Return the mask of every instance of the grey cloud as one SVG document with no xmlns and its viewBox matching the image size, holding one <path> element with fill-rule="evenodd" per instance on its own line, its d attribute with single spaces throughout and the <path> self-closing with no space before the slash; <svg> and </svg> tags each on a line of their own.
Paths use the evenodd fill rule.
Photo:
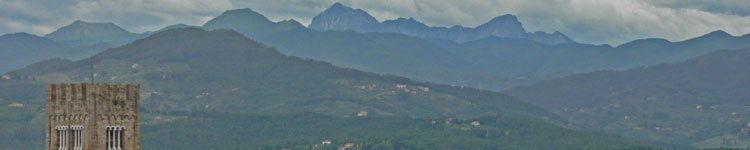
<svg viewBox="0 0 750 150">
<path fill-rule="evenodd" d="M 71 23 L 76 20 L 82 20 L 92 22 L 112 22 L 132 32 L 141 32 L 158 29 L 167 25 L 179 23 L 192 24 L 200 24 L 228 9 L 233 9 L 231 3 L 227 0 L 183 0 L 179 1 L 169 0 L 61 0 L 0 0 L 0 34 L 15 32 L 28 32 L 33 34 L 42 35 L 47 34 L 58 28 Z"/>
<path fill-rule="evenodd" d="M 323 11 L 337 1 L 335 0 L 312 0 L 308 1 L 304 0 L 271 0 L 273 1 L 265 0 L 232 0 L 234 7 L 238 9 L 241 8 L 250 8 L 264 15 L 273 21 L 277 21 L 293 19 L 302 23 L 303 24 L 309 24 L 314 16 Z"/>
<path fill-rule="evenodd" d="M 646 0 L 646 2 L 659 6 L 663 7 L 678 8 L 688 8 L 699 9 L 705 11 L 716 13 L 721 13 L 731 15 L 750 16 L 750 1 L 744 0 Z"/>
</svg>

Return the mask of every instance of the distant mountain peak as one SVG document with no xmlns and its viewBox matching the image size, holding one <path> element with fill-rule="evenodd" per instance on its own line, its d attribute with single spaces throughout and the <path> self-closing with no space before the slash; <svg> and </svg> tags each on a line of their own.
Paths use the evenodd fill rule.
<svg viewBox="0 0 750 150">
<path fill-rule="evenodd" d="M 734 36 L 722 30 L 716 30 L 701 36 L 683 41 L 683 42 L 690 41 L 711 40 L 720 40 L 722 39 L 733 38 Z"/>
<path fill-rule="evenodd" d="M 239 9 L 229 10 L 224 12 L 219 16 L 215 18 L 226 17 L 246 17 L 242 19 L 253 19 L 249 21 L 258 21 L 271 22 L 268 18 L 257 12 L 249 8 L 245 8 L 243 9 Z"/>
<path fill-rule="evenodd" d="M 87 22 L 81 20 L 77 20 L 75 21 L 71 24 L 77 25 L 82 24 L 86 24 Z"/>
<path fill-rule="evenodd" d="M 331 7 L 327 8 L 329 9 L 351 9 L 353 8 L 344 5 L 339 2 L 334 3 Z"/>
<path fill-rule="evenodd" d="M 38 37 L 38 36 L 24 32 L 16 32 L 18 33 L 13 33 L 2 35 L 0 37 Z"/>
<path fill-rule="evenodd" d="M 493 23 L 498 22 L 496 23 L 511 22 L 516 22 L 520 23 L 515 15 L 507 14 L 505 15 L 499 16 L 492 19 L 487 23 Z"/>
<path fill-rule="evenodd" d="M 389 20 L 382 22 L 384 23 L 388 22 L 398 24 L 403 24 L 416 25 L 427 26 L 423 23 L 418 21 L 411 17 L 407 18 L 409 19 L 405 18 L 398 18 L 394 20 Z"/>
<path fill-rule="evenodd" d="M 86 22 L 81 20 L 77 20 L 70 24 L 59 29 L 49 34 L 45 35 L 45 38 L 64 43 L 68 44 L 77 45 L 88 45 L 101 42 L 110 42 L 120 40 L 124 38 L 133 36 L 133 34 L 122 28 L 118 26 L 113 23 L 102 23 Z"/>
<path fill-rule="evenodd" d="M 516 16 L 508 14 L 496 17 L 490 20 L 490 21 L 475 28 L 475 32 L 476 31 L 482 34 L 497 36 L 503 37 L 518 38 L 525 38 L 527 33 L 520 22 L 518 20 Z"/>
<path fill-rule="evenodd" d="M 107 27 L 108 28 L 114 29 L 114 31 L 121 32 L 128 32 L 128 31 L 118 26 L 113 23 L 109 22 L 88 22 L 80 20 L 77 20 L 67 26 L 65 27 L 78 27 L 85 28 L 89 26 Z"/>
<path fill-rule="evenodd" d="M 205 23 L 202 27 L 209 29 L 214 29 L 218 26 L 236 26 L 240 27 L 244 29 L 252 30 L 265 27 L 273 23 L 273 22 L 261 14 L 249 8 L 240 9 L 228 10 L 224 12 L 220 15 Z"/>
<path fill-rule="evenodd" d="M 177 24 L 169 25 L 161 29 L 154 31 L 145 32 L 145 34 L 154 34 L 156 33 L 165 31 L 173 29 L 190 28 L 201 28 L 200 26 L 196 26 L 184 24 L 180 23 L 181 24 Z"/>
<path fill-rule="evenodd" d="M 296 21 L 288 20 L 286 21 L 274 22 L 270 20 L 263 15 L 248 8 L 243 9 L 228 10 L 216 17 L 205 23 L 202 27 L 209 30 L 218 29 L 232 29 L 236 31 L 244 34 L 249 37 L 257 38 L 257 37 L 280 31 L 301 28 L 305 27 Z"/>
<path fill-rule="evenodd" d="M 349 7 L 337 2 L 330 7 L 328 8 L 322 13 L 320 14 L 326 13 L 326 12 L 330 14 L 331 13 L 342 15 L 346 14 L 353 15 L 359 15 L 372 17 L 372 16 L 368 14 L 368 13 L 361 9 L 356 9 Z"/>
<path fill-rule="evenodd" d="M 715 30 L 717 31 L 713 31 L 703 36 L 705 37 L 710 36 L 715 37 L 713 36 L 722 37 L 732 36 L 732 35 L 722 30 Z"/>
<path fill-rule="evenodd" d="M 400 17 L 395 20 L 392 21 L 405 21 L 414 22 L 418 22 L 412 17 L 406 18 Z"/>
<path fill-rule="evenodd" d="M 129 32 L 124 29 L 118 26 L 113 23 L 105 22 L 88 22 L 80 20 L 77 20 L 72 23 L 57 30 L 56 32 L 67 29 L 79 29 L 83 30 L 84 29 L 103 28 L 108 28 L 116 32 Z"/>
<path fill-rule="evenodd" d="M 669 45 L 671 42 L 665 39 L 661 38 L 649 38 L 645 39 L 639 39 L 626 43 L 617 46 L 617 48 L 624 49 L 633 49 L 638 47 L 642 47 L 644 45 Z"/>
<path fill-rule="evenodd" d="M 363 10 L 359 9 L 354 9 L 350 7 L 344 5 L 340 3 L 336 3 L 318 15 L 314 17 L 309 27 L 309 28 L 323 31 L 328 30 L 359 30 L 374 31 L 379 23 L 376 18 L 375 18 Z"/>
<path fill-rule="evenodd" d="M 222 13 L 222 15 L 227 14 L 259 14 L 259 13 L 249 8 L 241 8 L 243 9 L 238 9 L 228 10 Z"/>
<path fill-rule="evenodd" d="M 290 20 L 286 20 L 278 22 L 280 24 L 290 24 L 294 26 L 304 27 L 304 25 L 296 20 L 292 19 L 288 19 Z"/>
<path fill-rule="evenodd" d="M 523 28 L 521 23 L 516 16 L 508 14 L 505 15 L 499 16 L 492 19 L 488 22 L 484 24 L 479 26 L 478 28 L 485 26 L 491 26 L 511 29 L 519 29 L 523 30 L 524 33 L 525 31 Z"/>
</svg>

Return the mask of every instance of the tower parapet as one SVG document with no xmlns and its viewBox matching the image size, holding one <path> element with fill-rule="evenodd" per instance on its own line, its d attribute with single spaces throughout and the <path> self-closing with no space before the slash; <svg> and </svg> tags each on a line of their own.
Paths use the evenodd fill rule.
<svg viewBox="0 0 750 150">
<path fill-rule="evenodd" d="M 79 150 L 84 149 L 129 150 L 140 150 L 139 102 L 140 98 L 140 85 L 134 84 L 113 84 L 91 83 L 79 83 L 75 84 L 51 84 L 47 86 L 46 109 L 46 150 Z"/>
</svg>

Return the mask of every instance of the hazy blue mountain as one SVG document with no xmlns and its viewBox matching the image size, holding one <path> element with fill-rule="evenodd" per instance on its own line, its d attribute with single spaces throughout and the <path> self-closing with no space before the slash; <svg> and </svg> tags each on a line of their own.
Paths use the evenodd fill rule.
<svg viewBox="0 0 750 150">
<path fill-rule="evenodd" d="M 260 14 L 249 9 L 227 11 L 205 25 L 205 29 L 232 29 L 278 49 L 285 54 L 329 62 L 336 65 L 371 72 L 397 75 L 419 80 L 447 84 L 474 87 L 485 89 L 499 90 L 516 85 L 532 83 L 540 80 L 605 69 L 625 69 L 664 62 L 678 61 L 698 56 L 721 49 L 730 49 L 750 47 L 750 39 L 746 37 L 721 36 L 721 34 L 706 36 L 679 42 L 665 42 L 649 44 L 650 39 L 636 41 L 616 47 L 575 43 L 550 45 L 523 38 L 503 38 L 492 36 L 483 39 L 460 43 L 444 39 L 412 37 L 395 33 L 361 33 L 349 31 L 318 31 L 305 28 L 295 21 L 271 22 Z M 515 17 L 507 15 L 493 20 L 493 25 L 514 24 Z M 393 24 L 410 24 L 410 28 L 427 27 L 412 19 L 396 19 Z"/>
<path fill-rule="evenodd" d="M 498 73 L 514 79 L 508 83 L 526 83 L 573 74 L 602 70 L 620 70 L 661 63 L 681 61 L 724 49 L 750 48 L 750 38 L 732 36 L 722 31 L 717 31 L 685 41 L 673 42 L 661 39 L 647 39 L 637 40 L 615 47 L 606 45 L 572 44 L 547 45 L 524 39 L 501 38 L 491 37 L 480 40 L 457 44 L 445 44 L 454 48 L 454 54 L 472 63 L 474 67 L 491 74 Z"/>
<path fill-rule="evenodd" d="M 91 23 L 78 20 L 70 24 L 44 36 L 44 37 L 54 41 L 75 46 L 87 46 L 99 43 L 108 43 L 114 45 L 123 45 L 140 38 L 144 37 L 146 35 L 132 33 L 127 31 L 112 23 Z"/>
<path fill-rule="evenodd" d="M 38 61 L 54 58 L 78 59 L 90 56 L 95 53 L 110 47 L 112 45 L 104 44 L 98 44 L 87 46 L 83 46 L 73 47 L 44 38 L 38 36 L 25 33 L 14 33 L 0 36 L 0 73 L 4 73 L 12 70 L 19 69 L 27 65 L 29 65 Z"/>
<path fill-rule="evenodd" d="M 62 54 L 66 50 L 64 45 L 38 36 L 25 33 L 15 33 L 13 34 L 8 34 L 0 36 L 0 72 L 4 73 L 8 71 L 21 68 L 26 65 L 49 58 L 51 56 Z"/>
<path fill-rule="evenodd" d="M 346 30 L 352 30 L 363 31 L 367 32 L 378 31 L 378 26 L 379 22 L 375 18 L 371 16 L 366 12 L 360 9 L 353 9 L 349 7 L 343 5 L 339 3 L 335 3 L 335 4 L 318 15 L 314 17 L 312 22 L 309 26 L 309 28 L 318 30 L 322 31 L 331 30 L 341 31 Z"/>
<path fill-rule="evenodd" d="M 750 137 L 740 131 L 748 127 L 750 116 L 750 103 L 747 99 L 750 94 L 750 49 L 720 51 L 685 61 L 639 68 L 623 71 L 600 71 L 545 81 L 532 85 L 515 88 L 505 91 L 524 100 L 543 107 L 591 129 L 642 138 L 646 138 L 670 142 L 691 144 L 700 147 L 737 147 L 744 148 L 750 141 Z M 692 41 L 710 41 L 715 38 L 727 38 L 720 32 L 716 32 Z M 664 40 L 643 40 L 636 42 L 645 45 L 664 45 Z M 728 145 L 720 142 L 721 139 L 738 140 L 743 144 Z M 687 45 L 696 45 L 681 43 Z"/>
<path fill-rule="evenodd" d="M 62 27 L 44 37 L 40 37 L 24 33 L 20 33 L 3 35 L 0 39 L 0 64 L 0 73 L 4 73 L 11 70 L 20 68 L 38 61 L 54 58 L 62 58 L 75 60 L 87 57 L 110 48 L 126 44 L 137 39 L 141 38 L 154 33 L 152 32 L 141 34 L 131 33 L 111 23 L 91 23 L 78 20 L 67 26 Z M 167 26 L 165 29 L 185 27 L 183 25 Z"/>
<path fill-rule="evenodd" d="M 527 33 L 515 15 L 505 15 L 494 18 L 488 22 L 474 28 L 470 28 L 459 26 L 455 26 L 450 28 L 440 27 L 430 27 L 412 18 L 407 19 L 401 18 L 394 20 L 387 20 L 380 23 L 373 17 L 363 10 L 350 8 L 339 3 L 335 4 L 314 18 L 309 26 L 309 28 L 321 31 L 334 30 L 334 31 L 351 30 L 362 32 L 390 32 L 426 38 L 431 38 L 448 39 L 457 42 L 464 42 L 482 39 L 490 36 L 494 36 L 508 38 L 523 38 L 546 44 L 576 43 L 561 33 L 557 32 L 550 34 L 539 31 L 532 33 Z"/>
<path fill-rule="evenodd" d="M 209 21 L 203 25 L 203 28 L 210 29 L 232 29 L 236 31 L 240 32 L 252 38 L 262 37 L 267 35 L 273 33 L 286 30 L 290 30 L 300 28 L 305 28 L 299 22 L 292 20 L 283 21 L 279 22 L 273 22 L 268 19 L 264 16 L 248 8 L 244 9 L 229 10 L 223 13 L 219 16 Z"/>
<path fill-rule="evenodd" d="M 458 85 L 465 78 L 483 79 L 483 82 L 501 83 L 504 79 L 497 75 L 485 74 L 470 67 L 469 63 L 448 50 L 425 39 L 394 33 L 362 33 L 351 31 L 318 31 L 306 28 L 295 21 L 272 22 L 256 12 L 249 9 L 229 10 L 205 24 L 204 29 L 232 29 L 261 42 L 277 48 L 283 53 L 295 56 L 329 62 L 338 66 L 352 68 L 365 71 L 386 74 L 391 74 L 420 80 Z"/>
<path fill-rule="evenodd" d="M 154 31 L 150 31 L 143 33 L 149 35 L 164 31 L 166 31 L 172 29 L 189 28 L 201 28 L 200 26 L 196 26 L 183 24 L 173 24 L 175 25 L 170 25 L 158 30 Z"/>
</svg>

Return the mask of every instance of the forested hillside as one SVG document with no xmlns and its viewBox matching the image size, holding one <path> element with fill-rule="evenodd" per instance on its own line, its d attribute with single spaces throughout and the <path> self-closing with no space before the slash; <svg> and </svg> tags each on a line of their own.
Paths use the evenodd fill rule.
<svg viewBox="0 0 750 150">
<path fill-rule="evenodd" d="M 750 103 L 747 99 L 750 95 L 750 49 L 721 51 L 682 62 L 650 66 L 624 71 L 601 71 L 552 80 L 529 86 L 515 88 L 505 91 L 526 101 L 548 109 L 569 119 L 573 122 L 601 131 L 638 137 L 642 137 L 678 143 L 688 143 L 701 147 L 736 147 L 745 148 L 749 142 L 746 130 L 750 127 Z"/>
</svg>

